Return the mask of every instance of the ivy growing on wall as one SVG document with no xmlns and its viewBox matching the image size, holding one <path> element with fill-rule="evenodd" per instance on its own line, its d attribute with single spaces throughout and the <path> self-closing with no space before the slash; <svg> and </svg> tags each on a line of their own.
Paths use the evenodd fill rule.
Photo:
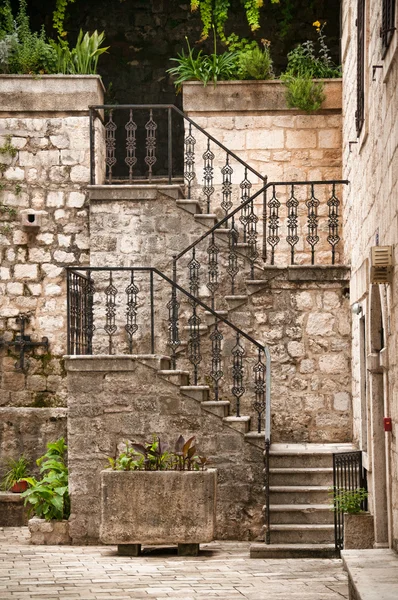
<svg viewBox="0 0 398 600">
<path fill-rule="evenodd" d="M 64 31 L 64 22 L 66 14 L 66 10 L 68 5 L 76 1 L 74 0 L 56 0 L 56 6 L 53 15 L 53 23 L 54 29 L 58 32 L 60 36 L 65 37 L 66 35 L 66 31 Z"/>
<path fill-rule="evenodd" d="M 228 18 L 231 0 L 191 0 L 191 11 L 195 11 L 199 10 L 203 25 L 202 36 L 202 40 L 207 38 L 212 27 L 214 26 L 221 40 L 228 43 L 225 33 L 224 27 Z M 260 10 L 264 4 L 264 0 L 240 0 L 243 6 L 247 21 L 252 32 L 260 28 Z M 279 3 L 279 0 L 271 0 L 272 3 Z"/>
</svg>

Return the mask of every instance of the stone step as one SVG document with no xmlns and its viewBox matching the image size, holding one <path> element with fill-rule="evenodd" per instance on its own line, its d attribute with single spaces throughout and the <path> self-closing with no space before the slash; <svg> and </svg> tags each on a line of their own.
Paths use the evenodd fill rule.
<svg viewBox="0 0 398 600">
<path fill-rule="evenodd" d="M 190 386 L 180 386 L 181 393 L 194 399 L 200 402 L 204 402 L 208 400 L 209 394 L 209 390 L 210 390 L 209 386 L 198 385 L 194 386 L 188 385 Z"/>
<path fill-rule="evenodd" d="M 256 431 L 251 431 L 245 434 L 245 440 L 261 448 L 265 448 L 265 441 L 264 432 L 259 433 Z"/>
<path fill-rule="evenodd" d="M 208 325 L 204 324 L 200 324 L 199 327 L 199 332 L 204 333 L 206 333 L 207 332 L 209 328 Z M 182 330 L 187 331 L 189 332 L 191 329 L 192 328 L 188 325 L 186 325 L 182 327 Z"/>
<path fill-rule="evenodd" d="M 338 557 L 339 553 L 336 550 L 334 544 L 275 544 L 255 543 L 250 546 L 250 558 L 260 558 L 264 559 L 273 558 L 281 559 L 296 558 L 333 558 Z"/>
<path fill-rule="evenodd" d="M 158 370 L 158 374 L 167 379 L 171 382 L 177 385 L 182 386 L 189 386 L 189 371 L 177 370 Z"/>
<path fill-rule="evenodd" d="M 228 238 L 229 230 L 229 228 L 221 227 L 220 227 L 214 231 L 215 236 L 216 235 L 220 235 L 222 237 Z"/>
<path fill-rule="evenodd" d="M 331 468 L 333 463 L 332 453 L 336 452 L 344 452 L 355 451 L 356 447 L 350 443 L 327 443 L 323 444 L 307 443 L 300 444 L 280 443 L 271 444 L 270 453 L 270 467 L 273 468 L 303 467 L 301 468 L 324 467 Z"/>
<path fill-rule="evenodd" d="M 330 489 L 329 486 L 270 486 L 270 504 L 310 504 L 314 503 L 319 504 L 327 504 L 330 499 L 329 493 Z"/>
<path fill-rule="evenodd" d="M 295 504 L 270 505 L 270 519 L 272 524 L 334 524 L 334 513 L 331 509 L 331 506 L 327 504 Z"/>
<path fill-rule="evenodd" d="M 250 427 L 250 417 L 248 416 L 239 417 L 231 416 L 226 416 L 228 417 L 224 417 L 223 421 L 233 428 L 242 433 L 245 433 L 249 431 Z"/>
<path fill-rule="evenodd" d="M 217 218 L 216 214 L 214 214 L 210 213 L 210 214 L 203 213 L 201 214 L 195 214 L 194 216 L 195 220 L 208 227 L 213 227 L 217 222 Z"/>
<path fill-rule="evenodd" d="M 248 295 L 251 295 L 263 289 L 264 288 L 269 286 L 269 281 L 265 279 L 246 279 L 244 283 L 245 283 L 248 293 Z"/>
<path fill-rule="evenodd" d="M 151 367 L 157 370 L 166 370 L 170 369 L 171 363 L 171 358 L 165 355 L 145 354 L 141 355 L 131 355 L 132 357 L 146 365 Z"/>
<path fill-rule="evenodd" d="M 300 467 L 278 468 L 274 468 L 270 467 L 270 484 L 275 486 L 292 485 L 333 485 L 333 470 L 331 467 L 317 468 L 313 467 L 307 468 Z"/>
<path fill-rule="evenodd" d="M 271 524 L 270 529 L 272 543 L 279 544 L 331 544 L 334 540 L 334 524 Z"/>
<path fill-rule="evenodd" d="M 209 412 L 223 418 L 228 417 L 230 408 L 230 401 L 211 401 L 207 400 L 201 402 L 202 407 Z"/>
<path fill-rule="evenodd" d="M 199 202 L 195 200 L 181 199 L 180 200 L 176 200 L 176 206 L 194 215 L 199 214 L 201 214 L 201 208 Z"/>
<path fill-rule="evenodd" d="M 213 314 L 208 311 L 205 311 L 205 317 L 208 327 L 212 326 L 215 322 L 215 318 Z M 218 313 L 217 314 L 226 318 L 228 317 L 228 311 L 222 310 L 218 310 L 214 312 Z"/>
<path fill-rule="evenodd" d="M 231 310 L 235 309 L 240 306 L 247 302 L 248 298 L 248 295 L 226 295 L 225 298 Z"/>
</svg>

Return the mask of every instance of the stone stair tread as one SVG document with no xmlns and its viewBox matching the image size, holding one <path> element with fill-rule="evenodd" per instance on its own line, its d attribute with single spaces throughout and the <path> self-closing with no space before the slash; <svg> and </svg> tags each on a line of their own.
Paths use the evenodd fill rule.
<svg viewBox="0 0 398 600">
<path fill-rule="evenodd" d="M 210 387 L 205 385 L 190 385 L 186 386 L 180 386 L 180 388 L 182 391 L 201 390 L 210 390 Z"/>
<path fill-rule="evenodd" d="M 292 543 L 288 544 L 284 543 L 274 544 L 267 544 L 263 543 L 255 543 L 250 546 L 250 558 L 325 558 L 336 557 L 338 554 L 334 544 L 323 544 L 325 543 L 314 544 Z"/>
<path fill-rule="evenodd" d="M 218 234 L 227 235 L 229 233 L 230 229 L 224 227 L 220 227 L 214 231 L 215 235 L 216 233 Z"/>
<path fill-rule="evenodd" d="M 215 310 L 214 312 L 221 316 L 226 316 L 228 315 L 228 311 L 224 310 Z M 213 313 L 209 311 L 205 311 L 203 312 L 207 315 L 213 316 Z"/>
<path fill-rule="evenodd" d="M 250 421 L 250 416 L 244 416 L 240 417 L 232 416 L 227 416 L 229 417 L 224 417 L 224 421 L 229 422 L 240 422 L 245 423 Z"/>
<path fill-rule="evenodd" d="M 249 297 L 246 295 L 226 295 L 225 298 L 227 301 L 230 300 L 245 300 Z"/>
<path fill-rule="evenodd" d="M 270 455 L 285 455 L 308 454 L 320 454 L 340 452 L 345 452 L 356 451 L 357 447 L 353 444 L 349 443 L 341 443 L 319 444 L 315 443 L 293 444 L 273 443 L 275 444 L 271 444 L 270 451 Z"/>
<path fill-rule="evenodd" d="M 280 474 L 295 473 L 304 473 L 302 474 L 309 473 L 311 474 L 316 473 L 333 473 L 333 467 L 280 467 L 274 468 L 270 467 L 270 472 L 275 474 L 280 473 Z"/>
<path fill-rule="evenodd" d="M 207 406 L 225 406 L 230 405 L 230 402 L 228 401 L 220 401 L 222 400 L 217 401 L 213 400 L 214 401 L 204 401 L 200 404 Z"/>
<path fill-rule="evenodd" d="M 247 285 L 261 285 L 270 283 L 265 279 L 247 279 L 243 282 Z"/>
<path fill-rule="evenodd" d="M 331 512 L 331 508 L 330 504 L 270 504 L 270 512 L 280 512 L 284 511 L 291 512 L 307 512 L 326 511 Z"/>
<path fill-rule="evenodd" d="M 299 492 L 297 493 L 304 492 L 313 492 L 330 491 L 330 486 L 299 486 L 295 485 L 291 486 L 284 485 L 286 486 L 270 486 L 270 492 L 292 492 L 290 493 Z"/>
<path fill-rule="evenodd" d="M 195 214 L 194 217 L 195 218 L 213 219 L 217 219 L 217 215 L 214 213 L 203 213 L 199 214 Z"/>
<path fill-rule="evenodd" d="M 265 432 L 251 431 L 247 433 L 246 432 L 245 437 L 249 438 L 260 439 L 262 439 L 263 440 L 265 436 Z"/>
<path fill-rule="evenodd" d="M 300 531 L 323 530 L 334 530 L 334 524 L 270 524 L 270 530 L 279 531 L 289 531 L 293 530 Z"/>
<path fill-rule="evenodd" d="M 208 327 L 209 326 L 200 324 L 199 327 L 199 331 L 208 331 Z M 191 327 L 190 325 L 186 325 L 181 328 L 185 331 L 190 331 Z"/>
<path fill-rule="evenodd" d="M 178 375 L 182 374 L 184 375 L 188 375 L 190 374 L 189 371 L 181 370 L 175 369 L 177 370 L 160 370 L 157 372 L 161 375 L 166 375 L 164 376 L 171 375 Z"/>
</svg>

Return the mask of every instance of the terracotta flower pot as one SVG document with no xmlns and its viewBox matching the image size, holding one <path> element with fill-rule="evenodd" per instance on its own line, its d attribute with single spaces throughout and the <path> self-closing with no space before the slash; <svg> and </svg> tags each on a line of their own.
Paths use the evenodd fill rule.
<svg viewBox="0 0 398 600">
<path fill-rule="evenodd" d="M 28 483 L 25 481 L 17 481 L 10 489 L 10 491 L 14 493 L 20 493 L 25 492 L 28 488 Z"/>
</svg>

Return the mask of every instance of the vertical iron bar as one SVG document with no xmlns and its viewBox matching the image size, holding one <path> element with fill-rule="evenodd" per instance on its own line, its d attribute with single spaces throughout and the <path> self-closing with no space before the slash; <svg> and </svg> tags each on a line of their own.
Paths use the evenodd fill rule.
<svg viewBox="0 0 398 600">
<path fill-rule="evenodd" d="M 105 147 L 106 151 L 105 162 L 106 166 L 108 169 L 108 181 L 110 185 L 112 182 L 112 167 L 117 163 L 116 154 L 116 133 L 117 127 L 113 120 L 113 110 L 109 110 L 109 118 L 107 123 L 105 126 Z M 106 172 L 105 177 L 106 179 Z"/>
<path fill-rule="evenodd" d="M 95 293 L 94 283 L 91 275 L 91 271 L 87 269 L 87 354 L 92 356 L 92 345 L 94 329 L 95 329 L 94 322 L 94 291 Z"/>
<path fill-rule="evenodd" d="M 71 346 L 71 341 L 70 337 L 71 333 L 70 320 L 71 316 L 70 309 L 70 300 L 71 288 L 70 283 L 71 275 L 72 275 L 68 269 L 67 272 L 67 353 L 68 355 L 72 355 Z"/>
<path fill-rule="evenodd" d="M 136 151 L 136 137 L 137 125 L 134 121 L 133 115 L 133 111 L 134 110 L 130 109 L 129 116 L 129 121 L 125 124 L 126 136 L 126 153 L 125 162 L 129 168 L 129 183 L 133 183 L 133 167 L 137 164 Z"/>
<path fill-rule="evenodd" d="M 144 160 L 148 167 L 148 178 L 150 184 L 152 180 L 152 173 L 153 167 L 157 161 L 156 154 L 156 135 L 157 125 L 153 119 L 153 111 L 154 110 L 150 109 L 149 114 L 149 120 L 145 125 L 146 133 L 146 155 Z"/>
<path fill-rule="evenodd" d="M 172 154 L 173 150 L 172 135 L 172 111 L 170 106 L 168 109 L 168 183 L 171 184 L 172 182 Z"/>
<path fill-rule="evenodd" d="M 233 362 L 232 372 L 233 378 L 233 382 L 232 393 L 235 397 L 236 401 L 236 416 L 240 418 L 240 400 L 245 391 L 245 387 L 243 385 L 243 358 L 245 354 L 245 351 L 240 342 L 240 333 L 236 333 L 236 344 L 232 350 Z"/>
<path fill-rule="evenodd" d="M 192 303 L 192 314 L 188 321 L 189 327 L 188 356 L 189 360 L 193 366 L 194 370 L 194 385 L 198 385 L 198 367 L 202 359 L 200 352 L 200 326 L 201 320 L 197 313 L 197 304 L 194 300 Z"/>
<path fill-rule="evenodd" d="M 240 184 L 241 194 L 241 203 L 243 203 L 249 199 L 250 195 L 250 190 L 252 186 L 251 182 L 248 179 L 247 171 L 247 167 L 245 167 L 244 178 Z M 246 204 L 241 211 L 240 221 L 243 227 L 243 242 L 246 242 L 247 231 L 248 219 L 248 210 L 249 210 Z"/>
<path fill-rule="evenodd" d="M 154 314 L 154 289 L 153 272 L 151 269 L 150 274 L 150 293 L 151 315 L 151 354 L 155 354 L 155 343 Z"/>
<path fill-rule="evenodd" d="M 269 463 L 270 459 L 270 440 L 266 438 L 265 442 L 264 461 L 264 477 L 265 499 L 265 542 L 267 545 L 271 543 L 270 518 L 270 467 Z"/>
<path fill-rule="evenodd" d="M 138 328 L 137 321 L 137 314 L 138 302 L 137 298 L 139 291 L 138 287 L 135 283 L 134 275 L 134 269 L 131 269 L 131 280 L 125 291 L 126 291 L 127 299 L 126 322 L 125 329 L 127 333 L 128 337 L 129 350 L 129 354 L 133 354 L 133 335 L 137 332 Z"/>
<path fill-rule="evenodd" d="M 340 240 L 338 233 L 339 219 L 338 209 L 340 202 L 336 195 L 336 184 L 333 183 L 332 190 L 332 195 L 327 204 L 329 208 L 328 222 L 329 232 L 327 240 L 332 247 L 332 264 L 335 265 L 335 252 L 336 246 Z"/>
<path fill-rule="evenodd" d="M 214 383 L 214 397 L 215 401 L 219 401 L 219 380 L 223 377 L 222 364 L 221 344 L 223 339 L 223 335 L 218 327 L 218 320 L 216 317 L 214 329 L 210 336 L 210 339 L 212 343 L 212 364 L 211 377 Z"/>
<path fill-rule="evenodd" d="M 257 414 L 257 429 L 258 433 L 261 433 L 262 423 L 262 418 L 264 413 L 266 409 L 266 381 L 265 377 L 266 371 L 266 366 L 263 362 L 262 357 L 262 351 L 258 348 L 258 358 L 257 363 L 253 366 L 254 377 L 254 381 L 255 399 L 253 403 L 253 407 Z"/>
<path fill-rule="evenodd" d="M 172 369 L 176 369 L 176 350 L 180 344 L 179 335 L 178 314 L 179 304 L 177 300 L 177 290 L 175 286 L 177 277 L 177 269 L 176 254 L 173 257 L 173 282 L 171 294 L 171 299 L 167 305 L 169 312 L 169 345 L 171 348 L 171 363 Z"/>
<path fill-rule="evenodd" d="M 247 233 L 248 253 L 248 257 L 250 264 L 250 279 L 254 279 L 254 268 L 255 262 L 258 258 L 257 243 L 257 226 L 258 218 L 255 213 L 254 206 L 254 202 L 253 200 L 248 204 L 247 219 Z"/>
<path fill-rule="evenodd" d="M 311 184 L 311 195 L 310 199 L 306 201 L 306 205 L 308 210 L 308 234 L 306 238 L 307 241 L 311 247 L 311 264 L 314 265 L 315 263 L 315 245 L 319 242 L 318 229 L 318 214 L 317 210 L 319 205 L 319 200 L 315 197 L 314 192 L 314 184 Z"/>
<path fill-rule="evenodd" d="M 207 148 L 203 155 L 204 163 L 204 167 L 203 172 L 204 174 L 203 181 L 204 179 L 203 192 L 206 197 L 206 210 L 208 214 L 211 212 L 211 197 L 214 192 L 213 181 L 213 161 L 215 157 L 214 153 L 210 150 L 210 139 L 208 139 L 207 144 Z"/>
<path fill-rule="evenodd" d="M 221 169 L 222 177 L 222 199 L 221 206 L 227 216 L 228 212 L 233 205 L 232 198 L 232 178 L 233 170 L 229 162 L 229 155 L 227 152 L 226 157 L 226 162 L 225 166 Z M 227 228 L 227 221 L 225 225 Z"/>
<path fill-rule="evenodd" d="M 268 243 L 271 247 L 271 265 L 274 265 L 275 249 L 280 240 L 278 233 L 279 227 L 279 213 L 280 203 L 277 197 L 276 192 L 276 188 L 273 184 L 273 190 L 271 199 L 268 203 L 269 211 L 269 217 L 268 226 L 269 232 L 268 239 Z"/>
<path fill-rule="evenodd" d="M 185 151 L 184 156 L 184 178 L 187 183 L 187 199 L 191 199 L 191 189 L 192 183 L 195 178 L 195 154 L 194 149 L 196 142 L 196 140 L 192 134 L 192 125 L 193 124 L 189 123 L 188 134 L 184 140 Z"/>
<path fill-rule="evenodd" d="M 215 242 L 215 236 L 213 231 L 211 237 L 211 241 L 208 248 L 207 252 L 209 256 L 208 261 L 208 281 L 207 286 L 211 293 L 211 307 L 214 311 L 215 307 L 215 293 L 219 286 L 218 276 L 219 272 L 218 265 L 218 258 L 219 248 Z"/>
<path fill-rule="evenodd" d="M 265 263 L 267 259 L 267 192 L 266 188 L 263 192 L 263 204 L 262 213 L 263 211 L 262 217 L 263 231 L 262 254 L 262 258 Z"/>
<path fill-rule="evenodd" d="M 288 234 L 286 238 L 287 243 L 290 245 L 291 253 L 291 263 L 293 266 L 294 262 L 295 245 L 298 243 L 299 239 L 297 231 L 298 229 L 298 207 L 299 203 L 295 196 L 294 191 L 294 185 L 291 185 L 291 191 L 290 196 L 287 201 L 287 212 L 288 210 L 287 222 Z"/>
<path fill-rule="evenodd" d="M 113 354 L 113 343 L 112 336 L 116 333 L 117 329 L 116 322 L 116 298 L 117 290 L 113 283 L 113 278 L 112 271 L 109 271 L 109 284 L 105 290 L 106 300 L 106 321 L 104 329 L 107 334 L 109 338 L 108 347 L 108 354 L 111 355 Z"/>
<path fill-rule="evenodd" d="M 232 222 L 231 227 L 228 233 L 228 247 L 229 251 L 228 256 L 228 265 L 226 270 L 231 280 L 231 295 L 235 295 L 235 278 L 239 271 L 238 255 L 236 250 L 238 241 L 239 234 L 235 226 L 235 218 L 236 217 L 232 216 Z"/>
</svg>

